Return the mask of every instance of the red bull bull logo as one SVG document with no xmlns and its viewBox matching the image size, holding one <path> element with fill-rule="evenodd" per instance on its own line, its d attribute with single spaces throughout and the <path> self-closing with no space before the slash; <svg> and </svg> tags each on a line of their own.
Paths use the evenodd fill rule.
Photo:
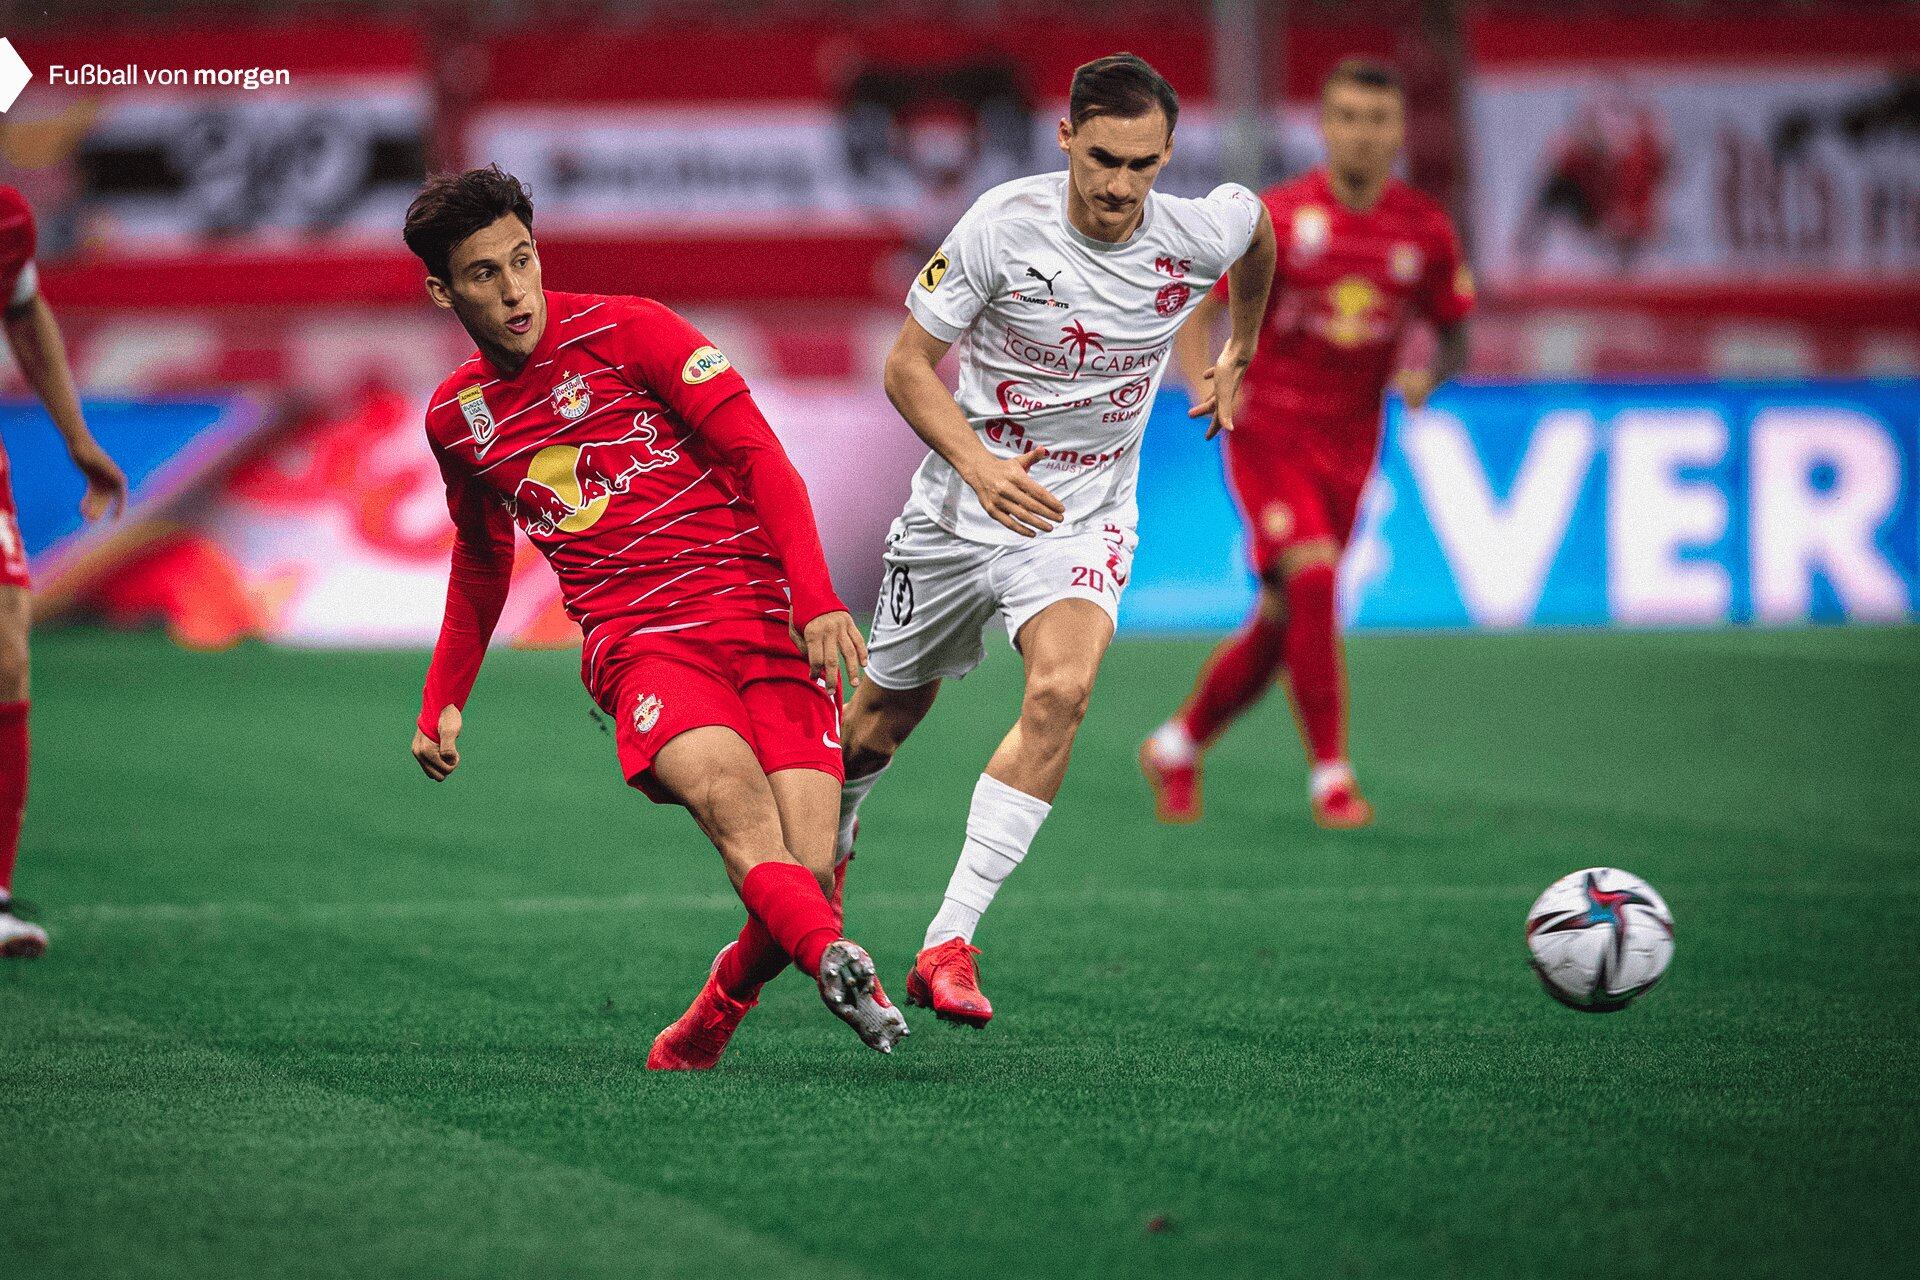
<svg viewBox="0 0 1920 1280">
<path fill-rule="evenodd" d="M 656 414 L 644 411 L 634 415 L 631 429 L 618 439 L 573 445 L 552 445 L 538 451 L 530 461 L 527 476 L 518 483 L 507 505 L 529 536 L 546 537 L 589 530 L 600 518 L 613 496 L 628 494 L 634 480 L 643 473 L 678 462 L 681 455 L 675 447 L 660 443 Z"/>
<path fill-rule="evenodd" d="M 511 499 L 511 510 L 529 535 L 542 536 L 554 536 L 577 511 L 553 487 L 529 476 L 520 480 Z"/>
<path fill-rule="evenodd" d="M 658 445 L 657 415 L 643 411 L 634 415 L 632 428 L 620 438 L 607 442 L 588 443 L 579 447 L 574 469 L 583 504 L 628 492 L 633 479 L 647 471 L 670 465 L 681 456 L 675 448 Z"/>
</svg>

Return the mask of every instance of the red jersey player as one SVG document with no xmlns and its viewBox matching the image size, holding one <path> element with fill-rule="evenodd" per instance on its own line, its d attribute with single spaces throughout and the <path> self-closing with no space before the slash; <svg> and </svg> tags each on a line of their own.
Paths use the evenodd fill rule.
<svg viewBox="0 0 1920 1280">
<path fill-rule="evenodd" d="M 45 406 L 87 484 L 79 507 L 86 521 L 120 513 L 127 497 L 127 479 L 94 439 L 84 421 L 57 323 L 37 284 L 35 223 L 29 206 L 16 189 L 0 185 L 0 295 L 6 339 L 26 379 Z M 16 518 L 8 459 L 0 446 L 0 957 L 29 957 L 43 954 L 49 941 L 43 928 L 15 915 L 10 887 L 26 797 L 29 764 L 28 637 L 31 611 L 27 560 Z"/>
<path fill-rule="evenodd" d="M 1200 817 L 1200 754 L 1233 720 L 1262 696 L 1284 666 L 1312 767 L 1310 791 L 1315 819 L 1328 828 L 1357 827 L 1372 819 L 1346 758 L 1344 684 L 1336 618 L 1335 572 L 1378 448 L 1383 397 L 1391 381 L 1412 411 L 1464 366 L 1472 288 L 1454 231 L 1441 206 L 1391 176 L 1404 134 L 1402 90 L 1390 68 L 1351 58 L 1336 67 L 1324 87 L 1322 123 L 1328 166 L 1264 193 L 1281 248 L 1260 345 L 1242 383 L 1235 426 L 1225 445 L 1230 484 L 1248 527 L 1252 562 L 1261 579 L 1257 607 L 1245 627 L 1210 656 L 1187 703 L 1143 745 L 1140 758 L 1163 822 L 1190 822 Z M 1195 311 L 1176 347 L 1191 384 L 1204 380 L 1212 326 L 1224 303 L 1216 297 Z M 1395 372 L 1397 351 L 1408 319 L 1428 319 L 1440 337 L 1433 368 Z"/>
<path fill-rule="evenodd" d="M 425 419 L 456 529 L 445 618 L 428 673 L 412 753 L 430 778 L 443 781 L 458 765 L 462 712 L 509 589 L 516 522 L 556 569 L 568 613 L 583 628 L 582 682 L 614 721 L 623 775 L 652 800 L 684 804 L 716 847 L 750 917 L 737 939 L 722 949 L 692 1007 L 655 1039 L 649 1069 L 711 1068 L 764 984 L 794 962 L 816 980 L 825 1003 L 871 1046 L 888 1053 L 908 1028 L 880 989 L 868 954 L 843 936 L 834 855 L 842 767 L 838 730 L 840 664 L 856 675 L 866 656 L 856 625 L 833 591 L 804 486 L 729 360 L 685 320 L 652 300 L 543 291 L 528 195 L 516 179 L 493 167 L 433 179 L 407 211 L 405 242 L 426 263 L 431 300 L 455 313 L 480 348 L 435 393 Z"/>
</svg>

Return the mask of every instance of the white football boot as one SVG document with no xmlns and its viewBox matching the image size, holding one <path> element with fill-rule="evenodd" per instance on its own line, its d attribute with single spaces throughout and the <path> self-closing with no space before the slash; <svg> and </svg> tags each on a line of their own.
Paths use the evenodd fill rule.
<svg viewBox="0 0 1920 1280">
<path fill-rule="evenodd" d="M 823 955 L 817 981 L 823 1001 L 834 1014 L 850 1025 L 868 1046 L 888 1055 L 909 1032 L 905 1019 L 880 990 L 874 965 L 867 953 L 855 943 L 843 938 L 832 943 Z"/>
<path fill-rule="evenodd" d="M 0 898 L 0 958 L 33 958 L 42 955 L 48 949 L 48 933 L 40 926 L 13 915 L 11 898 Z"/>
</svg>

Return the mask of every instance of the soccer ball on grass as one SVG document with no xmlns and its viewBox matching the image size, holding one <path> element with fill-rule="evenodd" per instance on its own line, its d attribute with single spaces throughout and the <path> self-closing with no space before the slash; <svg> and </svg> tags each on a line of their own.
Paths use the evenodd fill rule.
<svg viewBox="0 0 1920 1280">
<path fill-rule="evenodd" d="M 1674 947 L 1672 914 L 1659 894 L 1640 878 L 1613 868 L 1588 868 L 1561 878 L 1540 895 L 1527 916 L 1526 935 L 1532 966 L 1550 995 L 1569 1007 L 1588 1012 L 1618 1011 L 1659 982 L 1671 959 Z"/>
</svg>

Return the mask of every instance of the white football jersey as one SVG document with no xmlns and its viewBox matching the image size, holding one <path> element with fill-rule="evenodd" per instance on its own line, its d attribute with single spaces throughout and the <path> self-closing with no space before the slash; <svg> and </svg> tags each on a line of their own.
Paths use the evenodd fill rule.
<svg viewBox="0 0 1920 1280">
<path fill-rule="evenodd" d="M 1140 441 L 1177 332 L 1189 311 L 1248 248 L 1262 208 L 1251 190 L 1225 183 L 1200 200 L 1149 192 L 1141 224 L 1129 240 L 1115 245 L 1086 236 L 1071 227 L 1066 213 L 1067 175 L 1064 171 L 1015 180 L 985 192 L 961 220 L 909 289 L 907 309 L 927 332 L 956 345 L 961 366 L 956 401 L 990 452 L 1015 457 L 1040 444 L 1052 451 L 1031 473 L 1066 506 L 1065 530 L 1096 520 L 1134 526 Z M 1024 539 L 989 516 L 971 489 L 945 460 L 931 451 L 916 473 L 910 504 L 954 535 L 983 543 L 1010 544 Z"/>
</svg>

